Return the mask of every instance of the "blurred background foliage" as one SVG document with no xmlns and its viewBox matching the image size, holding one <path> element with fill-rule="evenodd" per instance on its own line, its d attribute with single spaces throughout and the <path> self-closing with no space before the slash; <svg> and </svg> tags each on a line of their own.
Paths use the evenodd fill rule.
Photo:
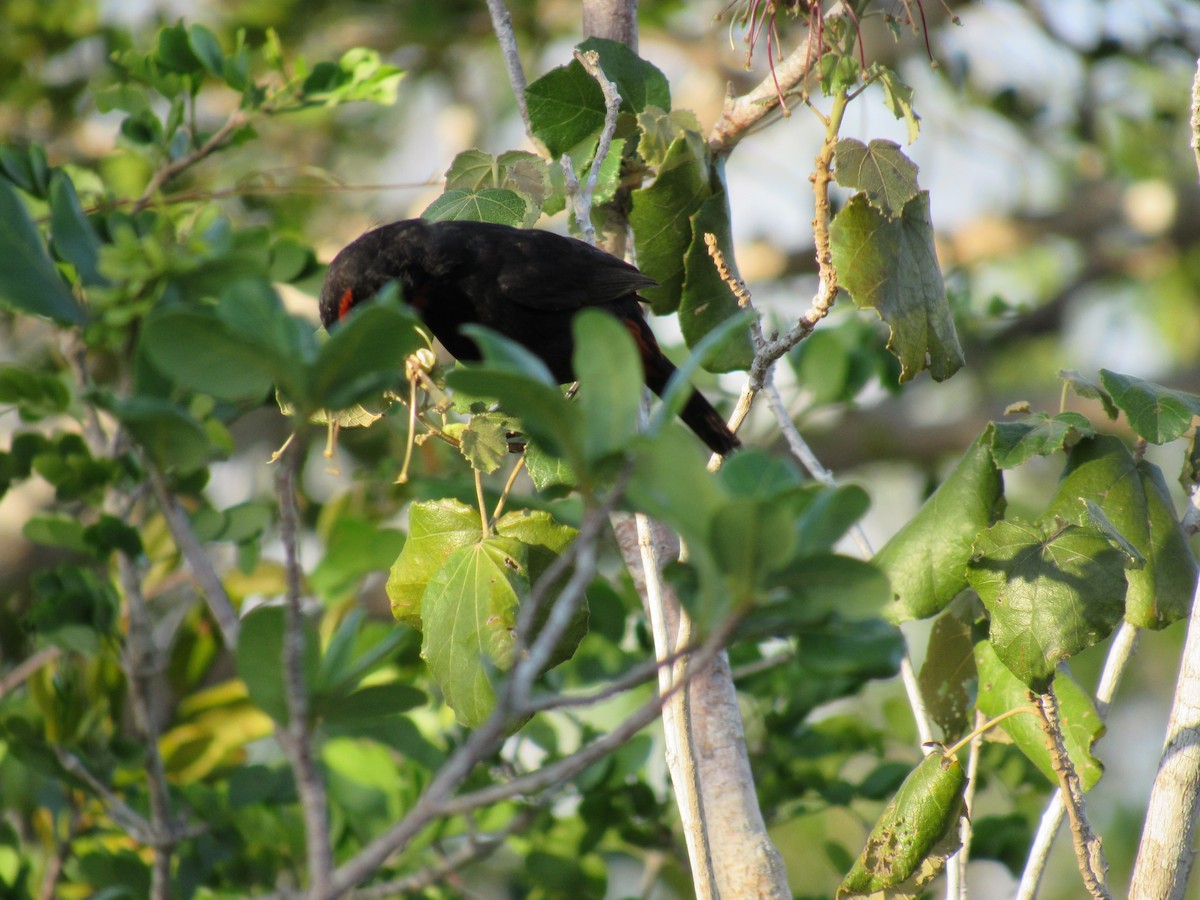
<svg viewBox="0 0 1200 900">
<path fill-rule="evenodd" d="M 911 516 L 932 485 L 988 422 L 1017 400 L 1051 412 L 1060 408 L 1058 370 L 1109 368 L 1200 392 L 1200 191 L 1189 139 L 1189 90 L 1200 45 L 1200 7 L 1185 0 L 982 1 L 967 3 L 925 4 L 930 40 L 905 32 L 897 44 L 874 19 L 863 32 L 864 54 L 894 67 L 915 87 L 922 137 L 907 151 L 921 167 L 969 366 L 943 386 L 923 378 L 900 394 L 876 323 L 842 308 L 792 354 L 785 393 L 806 437 L 838 477 L 867 486 L 873 502 L 865 525 L 876 546 Z M 492 153 L 527 147 L 484 4 L 475 0 L 369 2 L 0 0 L 0 130 L 8 143 L 42 145 L 51 164 L 97 171 L 117 198 L 137 199 L 158 163 L 118 131 L 121 115 L 100 110 L 96 98 L 120 79 L 110 60 L 181 17 L 208 25 L 228 49 L 241 29 L 252 47 L 277 31 L 289 61 L 334 59 L 351 47 L 368 46 L 406 72 L 395 105 L 313 109 L 254 123 L 259 139 L 206 160 L 169 186 L 171 196 L 218 199 L 230 219 L 313 249 L 322 262 L 369 225 L 415 214 L 440 192 L 439 179 L 455 154 L 474 145 Z M 748 729 L 764 799 L 790 870 L 835 880 L 864 824 L 842 801 L 848 793 L 888 795 L 904 772 L 867 749 L 914 746 L 910 716 L 894 684 L 871 686 L 854 712 L 830 708 L 798 740 L 786 730 L 827 699 L 770 683 L 796 673 L 776 670 L 749 684 Z M 784 324 L 806 309 L 815 290 L 809 175 L 820 140 L 819 123 L 802 106 L 748 141 L 731 158 L 728 175 L 739 263 L 760 308 Z M 316 588 L 331 603 L 388 554 L 366 560 L 352 533 L 397 516 L 412 499 L 475 495 L 470 477 L 438 441 L 421 445 L 410 482 L 391 486 L 403 445 L 402 426 L 348 431 L 332 464 L 313 454 L 305 476 L 307 526 L 331 546 Z M 1109 771 L 1090 801 L 1119 885 L 1129 864 L 1161 736 L 1180 635 L 1179 627 L 1148 637 L 1100 751 Z M 706 129 L 718 116 L 728 82 L 743 90 L 768 73 L 761 46 L 748 67 L 744 36 L 721 1 L 641 0 L 639 52 L 669 75 L 676 107 L 693 109 Z M 213 635 L 182 626 L 165 674 L 182 698 L 164 747 L 171 770 L 188 782 L 202 777 L 265 731 L 264 716 L 212 671 Z M 280 570 L 248 548 L 262 532 L 271 488 L 263 463 L 285 434 L 278 413 L 267 408 L 234 424 L 235 455 L 213 466 L 207 496 L 225 519 L 210 522 L 212 538 L 228 541 L 231 592 L 249 597 L 278 585 Z M 372 758 L 372 746 L 348 739 L 326 753 L 342 828 L 367 835 L 404 807 L 441 752 L 406 722 L 380 738 L 417 761 L 400 773 Z M 54 552 L 26 541 L 20 529 L 54 494 L 49 484 L 30 480 L 0 502 L 0 651 L 6 661 L 25 656 L 30 579 Z M 1043 799 L 1023 757 L 1005 745 L 990 745 L 981 798 L 981 858 L 1017 864 Z M 623 818 L 627 842 L 661 842 L 668 813 L 657 796 L 626 774 L 643 764 L 648 747 L 635 742 L 601 776 L 583 822 Z M 254 804 L 289 800 L 290 784 L 266 765 L 239 774 L 242 814 L 221 826 L 243 832 L 255 852 L 241 864 L 269 874 L 294 852 L 294 835 Z M 579 7 L 569 0 L 510 0 L 523 60 L 531 78 L 564 61 L 579 35 Z M 122 720 L 114 673 L 65 671 L 63 677 L 30 686 L 35 702 L 55 706 L 57 727 L 88 734 L 88 719 Z M 0 313 L 0 360 L 30 365 L 56 351 L 48 328 Z M 145 874 L 128 849 L 98 846 L 75 861 L 95 883 L 134 883 Z M 12 752 L 0 764 L 6 809 L 44 809 L 46 786 Z M 1034 463 L 1009 478 L 1009 509 L 1040 511 L 1058 468 Z M 907 141 L 903 126 L 869 97 L 855 105 L 843 135 Z M 593 628 L 615 641 L 635 599 L 629 585 L 592 597 Z M 283 295 L 291 308 L 314 319 L 319 270 L 300 261 Z M 212 130 L 237 107 L 236 93 L 202 92 L 199 128 Z M 553 857 L 547 842 L 523 883 L 554 895 Z M 1048 896 L 1077 896 L 1073 865 L 1063 844 Z M 765 415 L 742 432 L 748 443 L 769 446 L 779 438 Z M 1103 644 L 1073 663 L 1081 682 L 1093 684 Z M 220 807 L 198 780 L 187 788 L 193 808 Z M 836 675 L 837 660 L 814 653 L 808 660 L 825 679 Z M 382 578 L 367 583 L 376 614 L 387 615 Z M 181 861 L 197 884 L 212 861 L 198 855 Z M 585 657 L 598 670 L 612 663 L 613 649 L 603 644 Z M 709 394 L 740 385 L 736 374 L 702 382 Z M 156 589 L 167 605 L 184 590 L 168 576 Z M 573 501 L 525 497 L 525 506 L 557 505 L 568 519 Z M 203 725 L 215 709 L 222 719 L 223 747 Z M 397 665 L 416 666 L 416 644 L 400 646 Z M 680 343 L 673 320 L 654 323 L 667 342 Z M 29 818 L 49 847 L 54 820 Z M 361 641 L 385 640 L 386 625 L 372 622 Z M 1098 409 L 1073 396 L 1070 404 L 1106 424 Z M 137 754 L 117 741 L 91 760 L 101 768 L 112 749 Z M 179 616 L 195 627 L 198 611 L 179 600 Z M 801 38 L 780 18 L 784 47 Z M 380 781 L 367 792 L 355 781 L 366 771 Z M 553 746 L 556 734 L 545 728 L 533 742 Z M 0 833 L 0 865 L 14 841 Z M 1177 466 L 1178 449 L 1165 449 L 1164 466 Z M 0 420 L 5 432 L 19 427 L 11 412 Z M 993 862 L 998 885 L 1011 877 Z"/>
</svg>

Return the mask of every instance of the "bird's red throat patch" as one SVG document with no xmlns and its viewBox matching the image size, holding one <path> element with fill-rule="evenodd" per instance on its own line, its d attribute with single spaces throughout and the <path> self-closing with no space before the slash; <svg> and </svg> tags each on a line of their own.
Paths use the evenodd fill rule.
<svg viewBox="0 0 1200 900">
<path fill-rule="evenodd" d="M 337 317 L 339 321 L 346 316 L 354 304 L 354 298 L 352 289 L 347 288 L 339 299 L 337 310 Z"/>
</svg>

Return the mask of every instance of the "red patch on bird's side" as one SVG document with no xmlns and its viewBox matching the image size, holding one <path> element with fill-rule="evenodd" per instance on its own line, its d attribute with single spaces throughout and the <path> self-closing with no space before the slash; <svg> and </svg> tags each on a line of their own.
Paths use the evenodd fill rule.
<svg viewBox="0 0 1200 900">
<path fill-rule="evenodd" d="M 338 304 L 337 313 L 337 317 L 339 321 L 347 315 L 354 304 L 354 298 L 352 289 L 347 288 L 340 298 Z"/>
</svg>

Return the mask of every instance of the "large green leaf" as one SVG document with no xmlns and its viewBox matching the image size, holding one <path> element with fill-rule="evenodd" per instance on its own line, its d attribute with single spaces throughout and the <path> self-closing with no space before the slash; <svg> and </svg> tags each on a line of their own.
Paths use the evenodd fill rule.
<svg viewBox="0 0 1200 900">
<path fill-rule="evenodd" d="M 605 104 L 601 87 L 574 59 L 569 65 L 553 69 L 527 86 L 526 93 L 531 129 L 555 159 L 601 130 L 605 116 Z"/>
<path fill-rule="evenodd" d="M 1087 500 L 1098 505 L 1108 520 L 1145 560 L 1145 565 L 1127 572 L 1126 620 L 1139 627 L 1161 629 L 1188 615 L 1197 579 L 1197 566 L 1160 469 L 1145 459 L 1135 460 L 1122 441 L 1112 436 L 1099 436 L 1079 443 L 1070 454 L 1064 476 L 1044 518 L 1056 517 L 1078 524 L 1085 524 Z"/>
<path fill-rule="evenodd" d="M 592 36 L 580 44 L 578 50 L 585 52 L 595 50 L 600 58 L 600 66 L 607 79 L 614 83 L 621 98 L 621 111 L 631 113 L 640 113 L 651 105 L 669 111 L 671 107 L 670 85 L 664 74 L 654 65 L 641 58 L 621 42 Z"/>
<path fill-rule="evenodd" d="M 886 616 L 895 622 L 932 616 L 945 607 L 967 584 L 966 567 L 976 535 L 995 521 L 1003 507 L 1003 480 L 990 451 L 991 431 L 989 427 L 975 442 L 945 481 L 902 528 L 875 556 L 874 561 L 889 577 L 896 601 Z"/>
<path fill-rule="evenodd" d="M 453 552 L 464 546 L 478 541 L 481 535 L 481 525 L 478 511 L 452 498 L 434 501 L 412 503 L 409 509 L 409 533 L 400 554 L 392 565 L 386 587 L 391 603 L 392 612 L 396 619 L 415 628 L 421 628 L 422 614 L 421 598 L 429 581 Z"/>
<path fill-rule="evenodd" d="M 891 220 L 873 207 L 863 194 L 856 195 L 835 217 L 831 225 L 832 254 L 840 285 L 846 289 L 860 308 L 874 308 L 892 332 L 887 346 L 901 362 L 901 381 L 907 381 L 926 367 L 937 381 L 947 379 L 964 364 L 935 249 L 928 194 L 923 190 L 907 203 L 901 215 Z"/>
<path fill-rule="evenodd" d="M 320 350 L 312 368 L 308 402 L 312 407 L 330 410 L 345 409 L 373 395 L 403 383 L 406 357 L 426 344 L 418 329 L 421 323 L 409 308 L 397 303 L 376 302 L 358 310 L 337 328 Z"/>
<path fill-rule="evenodd" d="M 1165 443 L 1180 437 L 1187 429 L 1195 416 L 1200 415 L 1200 395 L 1175 390 L 1130 376 L 1102 369 L 1100 373 L 1102 385 L 1111 397 L 1112 403 L 1125 412 L 1132 428 L 1147 441 L 1157 444 Z"/>
<path fill-rule="evenodd" d="M 1091 789 L 1103 775 L 1103 767 L 1091 753 L 1093 743 L 1104 734 L 1105 728 L 1090 698 L 1068 672 L 1063 671 L 1054 680 L 1054 691 L 1059 707 L 1063 739 L 1068 755 L 1085 791 Z M 1027 697 L 1028 685 L 1018 679 L 1001 660 L 992 644 L 986 640 L 975 644 L 974 658 L 979 680 L 977 708 L 991 719 L 1011 710 L 1031 706 Z M 1039 717 L 1032 713 L 1008 717 L 999 726 L 1038 768 L 1052 784 L 1057 785 L 1058 781 L 1046 744 L 1046 737 Z"/>
<path fill-rule="evenodd" d="M 602 89 L 577 60 L 573 60 L 566 65 L 552 70 L 526 87 L 526 96 L 532 130 L 555 159 L 600 131 L 604 124 L 606 108 Z M 595 50 L 600 58 L 600 67 L 608 80 L 614 83 L 621 98 L 621 112 L 637 114 L 650 105 L 670 110 L 669 85 L 663 73 L 618 42 L 599 38 L 591 38 L 578 46 L 583 51 Z"/>
<path fill-rule="evenodd" d="M 64 281 L 58 274 L 43 245 L 36 228 L 15 190 L 7 180 L 0 178 L 0 257 L 5 261 L 0 267 L 0 303 L 13 309 L 50 318 L 62 324 L 82 324 L 86 317 Z"/>
<path fill-rule="evenodd" d="M 53 173 L 49 187 L 51 222 L 51 243 L 57 255 L 74 265 L 83 284 L 90 286 L 106 283 L 98 268 L 100 242 L 95 230 L 84 213 L 73 183 L 65 173 L 60 170 Z"/>
<path fill-rule="evenodd" d="M 629 331 L 613 315 L 597 310 L 584 310 L 571 322 L 574 337 L 573 368 L 580 385 L 579 405 L 582 410 L 583 452 L 589 466 L 610 456 L 624 454 L 629 448 L 639 426 L 643 378 L 641 361 Z"/>
<path fill-rule="evenodd" d="M 927 756 L 905 780 L 872 829 L 862 853 L 836 892 L 838 898 L 877 896 L 914 896 L 940 872 L 945 860 L 958 849 L 957 825 L 962 812 L 966 773 L 956 758 L 935 751 Z"/>
<path fill-rule="evenodd" d="M 286 611 L 281 605 L 260 606 L 242 619 L 236 651 L 236 661 L 238 674 L 245 684 L 251 701 L 279 723 L 286 723 L 289 718 L 284 684 L 283 665 L 283 644 L 286 626 Z M 306 691 L 310 691 L 314 683 L 319 662 L 319 646 L 315 628 L 310 620 L 304 619 L 304 644 L 302 668 Z"/>
<path fill-rule="evenodd" d="M 693 239 L 692 218 L 711 194 L 708 166 L 702 146 L 685 136 L 678 139 L 672 144 L 653 184 L 646 188 L 633 191 L 631 197 L 632 208 L 629 215 L 639 267 L 644 274 L 658 282 L 658 286 L 640 291 L 656 314 L 670 313 L 679 308 L 684 284 L 686 258 Z"/>
<path fill-rule="evenodd" d="M 519 597 L 528 591 L 528 546 L 512 538 L 492 537 L 465 545 L 452 552 L 430 580 L 421 598 L 422 653 L 447 702 L 463 725 L 474 728 L 483 722 L 495 707 L 495 691 L 490 673 L 492 669 L 506 670 L 511 665 Z"/>
<path fill-rule="evenodd" d="M 718 246 L 733 274 L 737 278 L 727 193 L 722 189 L 704 200 L 691 218 L 691 241 L 685 257 L 685 277 L 678 313 L 681 332 L 688 346 L 695 347 L 707 334 L 740 311 L 738 301 L 730 287 L 720 275 L 708 250 L 705 237 L 708 232 L 716 236 Z M 714 373 L 747 369 L 754 358 L 748 329 L 740 329 L 703 363 L 706 369 Z"/>
<path fill-rule="evenodd" d="M 1024 684 L 1037 691 L 1046 690 L 1059 663 L 1105 638 L 1122 617 L 1126 590 L 1125 567 L 1129 559 L 1099 530 L 1073 525 L 1041 526 L 1016 519 L 1001 521 L 977 537 L 967 576 L 990 614 L 990 639 L 1000 658 Z"/>
<path fill-rule="evenodd" d="M 142 396 L 120 401 L 114 405 L 113 411 L 134 438 L 146 451 L 157 466 L 163 469 L 190 472 L 201 468 L 218 454 L 203 426 L 189 414 L 168 401 Z"/>
<path fill-rule="evenodd" d="M 139 337 L 142 348 L 157 369 L 181 386 L 229 401 L 258 400 L 266 397 L 273 384 L 275 362 L 264 354 L 262 348 L 251 335 L 241 335 L 228 330 L 212 310 L 172 307 L 158 309 L 147 318 Z"/>
</svg>

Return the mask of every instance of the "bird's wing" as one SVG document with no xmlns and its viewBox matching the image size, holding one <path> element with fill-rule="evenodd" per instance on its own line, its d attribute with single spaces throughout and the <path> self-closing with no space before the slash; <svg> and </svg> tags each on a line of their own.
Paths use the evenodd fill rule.
<svg viewBox="0 0 1200 900">
<path fill-rule="evenodd" d="M 482 232 L 476 229 L 463 239 L 470 241 L 474 235 L 482 235 L 479 247 L 471 254 L 478 262 L 474 275 L 510 302 L 529 308 L 548 311 L 560 311 L 607 304 L 658 284 L 629 263 L 580 241 L 544 231 L 500 228 L 493 233 Z"/>
</svg>

